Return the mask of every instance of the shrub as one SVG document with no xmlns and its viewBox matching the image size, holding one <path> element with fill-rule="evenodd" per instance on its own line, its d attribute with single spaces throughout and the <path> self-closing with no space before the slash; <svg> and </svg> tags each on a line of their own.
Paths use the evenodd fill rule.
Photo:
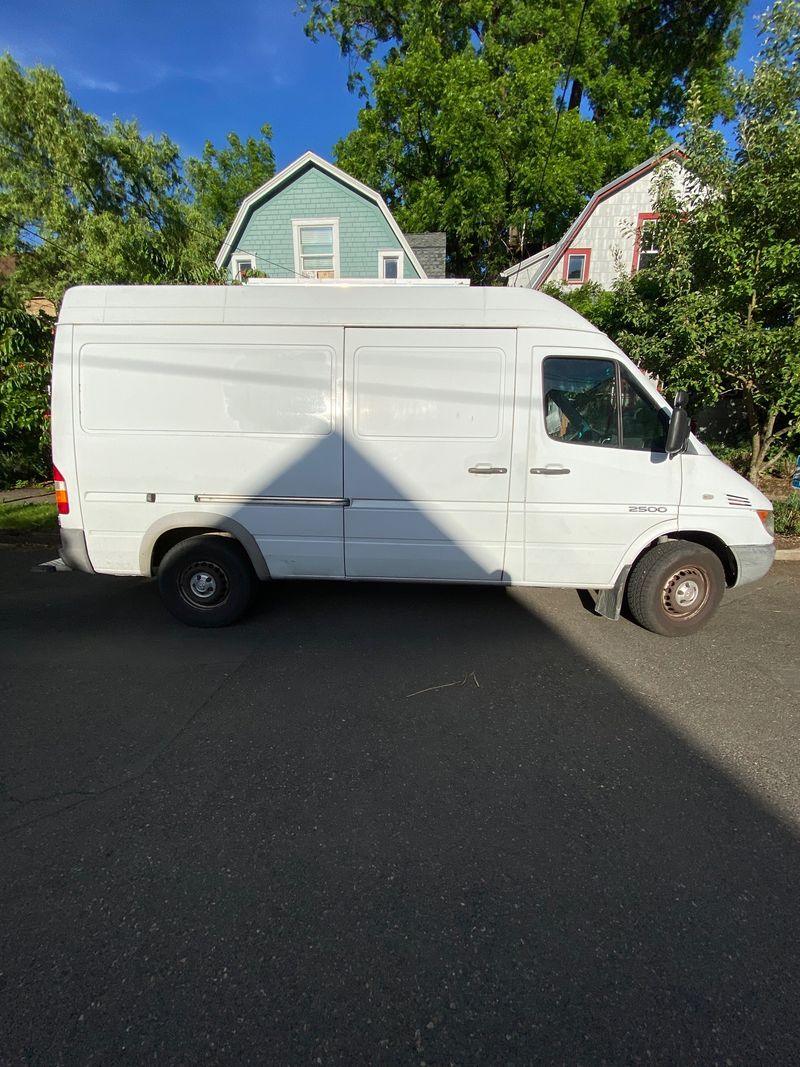
<svg viewBox="0 0 800 1067">
<path fill-rule="evenodd" d="M 7 487 L 22 482 L 40 481 L 51 477 L 48 386 L 50 381 L 53 323 L 49 318 L 33 316 L 24 311 L 0 310 L 0 486 Z"/>
<path fill-rule="evenodd" d="M 777 500 L 773 502 L 774 509 L 775 533 L 784 536 L 800 536 L 800 493 L 795 493 L 790 498 L 783 500 Z"/>
</svg>

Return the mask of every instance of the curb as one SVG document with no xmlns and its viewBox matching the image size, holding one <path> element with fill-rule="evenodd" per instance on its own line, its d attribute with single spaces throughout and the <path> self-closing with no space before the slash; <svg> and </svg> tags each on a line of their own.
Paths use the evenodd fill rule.
<svg viewBox="0 0 800 1067">
<path fill-rule="evenodd" d="M 777 549 L 775 557 L 776 561 L 800 561 L 800 548 L 796 548 L 792 549 Z"/>
</svg>

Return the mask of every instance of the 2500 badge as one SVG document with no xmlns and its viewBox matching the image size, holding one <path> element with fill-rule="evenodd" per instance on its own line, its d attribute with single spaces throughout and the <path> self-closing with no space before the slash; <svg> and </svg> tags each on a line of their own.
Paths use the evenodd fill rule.
<svg viewBox="0 0 800 1067">
<path fill-rule="evenodd" d="M 628 508 L 629 513 L 666 513 L 669 509 L 664 506 L 629 505 Z"/>
</svg>

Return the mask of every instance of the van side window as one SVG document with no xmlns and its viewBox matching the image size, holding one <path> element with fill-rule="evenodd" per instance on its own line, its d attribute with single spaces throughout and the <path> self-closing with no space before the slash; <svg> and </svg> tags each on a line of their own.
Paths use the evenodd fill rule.
<svg viewBox="0 0 800 1067">
<path fill-rule="evenodd" d="M 664 452 L 669 419 L 666 411 L 657 407 L 651 398 L 644 393 L 636 383 L 623 368 L 621 375 L 621 395 L 623 447 L 627 449 L 657 452 Z"/>
<path fill-rule="evenodd" d="M 616 364 L 613 360 L 567 357 L 547 357 L 543 365 L 543 389 L 545 422 L 548 436 L 561 441 L 610 447 L 619 447 L 619 430 Z"/>
</svg>

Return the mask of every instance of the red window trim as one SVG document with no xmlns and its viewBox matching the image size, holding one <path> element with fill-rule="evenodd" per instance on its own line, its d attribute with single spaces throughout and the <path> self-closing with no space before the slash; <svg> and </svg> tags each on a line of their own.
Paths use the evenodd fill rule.
<svg viewBox="0 0 800 1067">
<path fill-rule="evenodd" d="M 590 268 L 591 256 L 592 248 L 583 248 L 573 247 L 568 249 L 564 252 L 563 259 L 563 264 L 562 279 L 564 284 L 569 285 L 579 285 L 583 284 L 588 280 Z M 567 276 L 568 275 L 569 259 L 571 255 L 583 255 L 585 260 L 581 278 L 577 280 L 569 280 Z"/>
<path fill-rule="evenodd" d="M 661 216 L 659 212 L 645 212 L 638 215 L 635 237 L 632 264 L 632 274 L 637 273 L 639 267 L 640 243 L 643 222 L 660 219 Z"/>
</svg>

